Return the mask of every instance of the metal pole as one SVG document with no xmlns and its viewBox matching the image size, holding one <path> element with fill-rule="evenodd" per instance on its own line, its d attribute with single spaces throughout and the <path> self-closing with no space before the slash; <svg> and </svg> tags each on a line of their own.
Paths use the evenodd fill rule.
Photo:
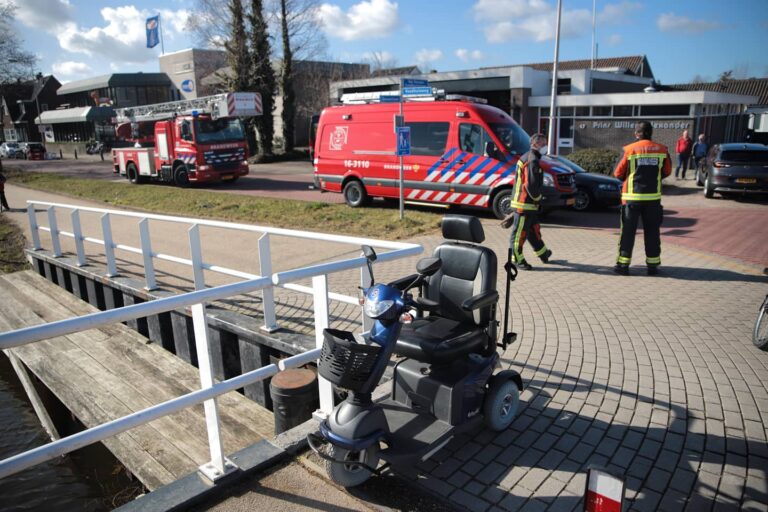
<svg viewBox="0 0 768 512">
<path fill-rule="evenodd" d="M 104 245 L 107 264 L 107 277 L 113 277 L 117 275 L 116 263 L 114 251 L 115 246 L 113 240 L 111 230 L 110 217 L 110 213 L 105 213 L 101 218 Z"/>
<path fill-rule="evenodd" d="M 201 290 L 205 288 L 204 271 L 199 230 L 199 226 L 195 224 L 188 230 L 188 234 L 190 243 L 190 253 L 192 262 L 194 279 L 195 286 L 195 290 Z"/>
<path fill-rule="evenodd" d="M 320 275 L 312 278 L 313 295 L 315 322 L 316 347 L 322 349 L 324 335 L 323 330 L 329 326 L 327 283 L 327 275 Z M 333 409 L 333 390 L 330 382 L 322 377 L 318 376 L 319 397 L 320 403 L 320 409 L 314 413 L 314 418 L 321 420 L 326 419 Z"/>
<path fill-rule="evenodd" d="M 595 48 L 596 40 L 596 0 L 593 0 L 593 4 L 592 27 L 592 45 L 591 62 L 590 69 L 595 69 L 596 51 L 596 46 Z"/>
<path fill-rule="evenodd" d="M 557 117 L 556 115 L 557 75 L 559 55 L 559 46 L 562 0 L 558 0 L 558 5 L 556 23 L 555 48 L 552 77 L 552 81 L 549 122 L 548 141 L 549 154 L 556 154 L 555 137 L 556 132 L 555 129 Z"/>
<path fill-rule="evenodd" d="M 32 238 L 33 245 L 33 249 L 37 251 L 43 249 L 40 242 L 39 231 L 39 226 L 37 222 L 34 204 L 29 204 L 27 208 L 28 217 L 30 225 L 30 230 Z"/>
<path fill-rule="evenodd" d="M 76 209 L 71 212 L 71 219 L 77 256 L 77 265 L 81 267 L 86 265 L 86 260 L 83 239 L 81 226 L 79 214 L 79 210 Z"/>
<path fill-rule="evenodd" d="M 404 220 L 404 166 L 403 157 L 401 154 L 399 157 L 399 216 L 400 220 Z M 404 113 L 403 102 L 403 93 L 402 80 L 401 82 L 401 86 L 399 108 L 400 119 L 404 121 L 403 117 Z M 397 129 L 396 132 L 396 149 L 398 144 L 397 137 Z"/>
<path fill-rule="evenodd" d="M 276 315 L 274 297 L 274 290 L 272 286 L 262 288 L 264 323 L 261 329 L 271 333 L 279 329 L 276 319 Z M 260 272 L 261 276 L 272 276 L 270 239 L 269 234 L 265 233 L 259 238 L 258 245 L 259 250 Z"/>
<path fill-rule="evenodd" d="M 164 55 L 164 44 L 163 31 L 160 14 L 158 14 L 158 22 L 160 35 L 161 49 L 161 55 Z"/>
<path fill-rule="evenodd" d="M 51 206 L 47 209 L 49 224 L 50 233 L 52 242 L 52 246 L 54 257 L 61 257 L 62 253 L 60 244 L 59 235 L 55 210 L 55 207 Z"/>
<path fill-rule="evenodd" d="M 139 222 L 140 239 L 144 263 L 146 288 L 149 291 L 153 290 L 157 288 L 154 269 L 152 248 L 151 247 L 151 240 L 149 228 L 149 219 L 144 219 Z"/>
</svg>

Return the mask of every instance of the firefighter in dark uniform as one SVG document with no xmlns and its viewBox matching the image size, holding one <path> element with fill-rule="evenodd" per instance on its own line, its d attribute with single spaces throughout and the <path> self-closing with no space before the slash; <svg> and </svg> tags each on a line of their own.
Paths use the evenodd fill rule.
<svg viewBox="0 0 768 512">
<path fill-rule="evenodd" d="M 671 160 L 667 147 L 651 140 L 653 128 L 649 122 L 639 122 L 634 129 L 637 142 L 624 147 L 624 154 L 614 172 L 615 176 L 623 181 L 621 215 L 621 229 L 618 258 L 614 270 L 617 274 L 628 275 L 638 222 L 642 218 L 646 256 L 647 274 L 652 275 L 657 274 L 661 259 L 660 228 L 663 216 L 661 201 L 662 180 L 671 174 Z"/>
<path fill-rule="evenodd" d="M 529 270 L 533 268 L 525 259 L 523 252 L 523 246 L 526 240 L 530 242 L 535 254 L 546 264 L 553 253 L 546 246 L 541 237 L 540 226 L 538 218 L 539 204 L 542 196 L 543 178 L 543 172 L 540 166 L 541 151 L 547 147 L 547 138 L 544 134 L 538 133 L 530 137 L 530 150 L 517 161 L 515 187 L 510 206 L 515 210 L 503 220 L 501 224 L 503 228 L 512 227 L 510 238 L 510 252 L 519 268 Z"/>
</svg>

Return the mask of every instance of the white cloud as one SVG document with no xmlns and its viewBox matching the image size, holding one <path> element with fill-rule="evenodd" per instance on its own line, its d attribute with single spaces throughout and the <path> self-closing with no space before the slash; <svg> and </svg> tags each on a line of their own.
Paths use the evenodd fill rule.
<svg viewBox="0 0 768 512">
<path fill-rule="evenodd" d="M 351 6 L 346 13 L 339 6 L 331 4 L 323 4 L 319 7 L 317 15 L 322 27 L 328 36 L 341 38 L 348 41 L 366 39 L 381 38 L 390 35 L 397 27 L 399 22 L 398 15 L 398 3 L 387 0 L 366 0 Z"/>
<path fill-rule="evenodd" d="M 476 50 L 470 51 L 463 48 L 459 48 L 454 52 L 457 58 L 458 58 L 463 62 L 468 62 L 471 60 L 481 60 L 484 58 L 484 54 L 480 50 Z"/>
<path fill-rule="evenodd" d="M 74 9 L 68 0 L 25 0 L 16 3 L 17 8 L 16 13 L 16 18 L 26 26 L 43 30 L 50 32 L 55 32 L 58 27 L 72 21 L 73 17 Z"/>
<path fill-rule="evenodd" d="M 438 49 L 422 49 L 417 51 L 414 58 L 415 63 L 422 69 L 426 69 L 431 68 L 434 62 L 441 59 L 443 55 L 442 51 Z"/>
<path fill-rule="evenodd" d="M 557 11 L 555 4 L 545 0 L 477 0 L 473 8 L 476 22 L 482 26 L 487 41 L 493 43 L 501 43 L 513 40 L 523 40 L 539 42 L 551 40 L 555 37 Z M 591 31 L 592 21 L 592 10 L 582 9 L 563 9 L 561 23 L 561 38 L 579 37 Z M 624 22 L 634 12 L 642 8 L 641 4 L 625 0 L 621 3 L 605 5 L 597 16 L 598 24 L 618 24 Z"/>
<path fill-rule="evenodd" d="M 60 76 L 67 78 L 78 77 L 89 73 L 93 70 L 88 64 L 81 62 L 69 61 L 53 63 L 52 68 L 53 72 L 57 77 Z"/>
<path fill-rule="evenodd" d="M 69 52 L 80 53 L 93 57 L 105 57 L 119 62 L 138 63 L 156 59 L 156 52 L 146 48 L 146 33 L 145 24 L 146 18 L 155 15 L 156 11 L 139 10 L 133 4 L 114 8 L 110 7 L 103 8 L 99 11 L 106 24 L 100 27 L 83 28 L 69 22 L 64 28 L 59 30 L 57 36 L 61 47 Z M 176 11 L 162 10 L 161 15 L 164 38 L 171 39 L 181 33 L 189 13 L 185 10 Z"/>
<path fill-rule="evenodd" d="M 623 41 L 623 37 L 619 34 L 613 34 L 608 37 L 607 44 L 610 46 L 616 46 L 620 45 Z"/>
<path fill-rule="evenodd" d="M 722 25 L 718 22 L 703 20 L 697 20 L 691 19 L 685 16 L 679 16 L 672 13 L 662 13 L 657 20 L 657 25 L 660 30 L 664 32 L 675 32 L 687 34 L 699 34 L 711 30 L 719 29 Z"/>
</svg>

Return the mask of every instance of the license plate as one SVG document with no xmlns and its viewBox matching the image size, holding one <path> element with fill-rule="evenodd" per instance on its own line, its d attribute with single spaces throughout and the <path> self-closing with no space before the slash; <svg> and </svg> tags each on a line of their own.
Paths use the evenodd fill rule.
<svg viewBox="0 0 768 512">
<path fill-rule="evenodd" d="M 757 180 L 756 178 L 738 178 L 734 181 L 737 183 L 746 184 L 754 184 L 758 181 Z"/>
<path fill-rule="evenodd" d="M 575 204 L 575 198 L 568 198 L 566 201 L 566 205 L 570 206 L 571 205 Z"/>
<path fill-rule="evenodd" d="M 234 179 L 234 175 L 224 175 L 223 177 L 222 175 L 222 180 L 225 181 Z"/>
</svg>

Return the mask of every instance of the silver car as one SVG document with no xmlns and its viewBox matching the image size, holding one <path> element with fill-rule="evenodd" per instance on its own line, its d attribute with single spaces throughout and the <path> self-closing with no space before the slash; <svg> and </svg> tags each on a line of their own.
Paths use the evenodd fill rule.
<svg viewBox="0 0 768 512">
<path fill-rule="evenodd" d="M 14 142 L 5 142 L 0 145 L 0 157 L 5 158 L 17 158 L 17 153 L 19 153 L 21 148 L 18 143 Z"/>
</svg>

